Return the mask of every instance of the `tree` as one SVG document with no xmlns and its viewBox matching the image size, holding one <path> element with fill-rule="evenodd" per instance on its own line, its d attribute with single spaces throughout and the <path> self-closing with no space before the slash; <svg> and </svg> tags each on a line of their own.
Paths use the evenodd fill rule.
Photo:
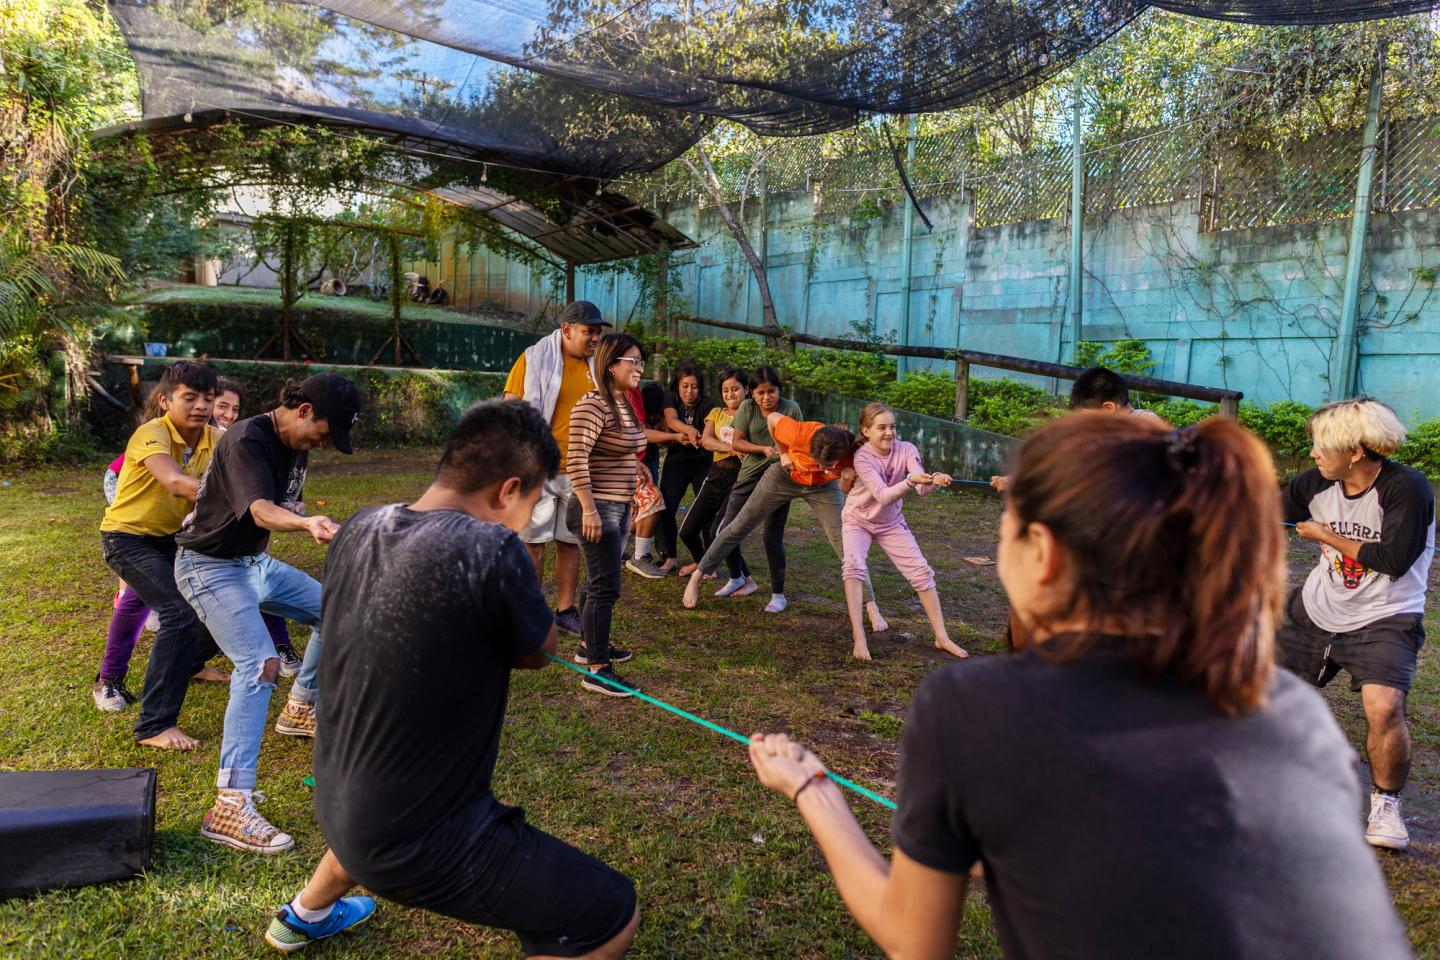
<svg viewBox="0 0 1440 960">
<path fill-rule="evenodd" d="M 79 427 L 85 411 L 79 400 L 88 395 L 88 349 L 93 318 L 104 312 L 112 287 L 123 277 L 118 260 L 89 246 L 77 208 L 91 127 L 124 114 L 132 103 L 135 78 L 116 62 L 124 52 L 101 10 L 83 0 L 33 0 L 29 3 L 0 5 L 0 212 L 0 401 L 6 438 L 21 436 L 29 454 L 57 439 L 64 430 Z M 102 65 L 101 78 L 93 76 L 95 63 Z"/>
</svg>

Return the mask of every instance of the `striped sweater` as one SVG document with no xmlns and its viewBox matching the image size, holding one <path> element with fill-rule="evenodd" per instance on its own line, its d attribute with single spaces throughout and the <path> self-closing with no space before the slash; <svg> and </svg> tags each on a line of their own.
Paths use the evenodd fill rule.
<svg viewBox="0 0 1440 960">
<path fill-rule="evenodd" d="M 623 396 L 616 401 L 624 422 L 619 423 L 598 391 L 590 391 L 576 403 L 570 415 L 566 470 L 574 490 L 589 489 L 596 500 L 630 502 L 633 498 L 636 484 L 637 456 L 645 450 L 646 442 L 643 430 Z"/>
</svg>

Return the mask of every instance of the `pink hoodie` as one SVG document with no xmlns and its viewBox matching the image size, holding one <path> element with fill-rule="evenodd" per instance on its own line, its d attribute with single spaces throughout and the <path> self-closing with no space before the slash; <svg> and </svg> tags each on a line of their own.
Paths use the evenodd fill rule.
<svg viewBox="0 0 1440 960">
<path fill-rule="evenodd" d="M 855 454 L 853 463 L 858 479 L 848 495 L 842 516 L 844 522 L 879 528 L 902 520 L 902 498 L 912 490 L 907 478 L 910 473 L 925 472 L 917 449 L 913 444 L 896 439 L 888 456 L 881 456 L 868 441 Z M 937 488 L 923 484 L 912 489 L 923 496 Z"/>
</svg>

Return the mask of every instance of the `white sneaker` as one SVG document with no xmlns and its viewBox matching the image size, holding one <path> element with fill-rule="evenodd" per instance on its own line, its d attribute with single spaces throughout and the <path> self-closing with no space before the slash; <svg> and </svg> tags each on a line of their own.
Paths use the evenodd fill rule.
<svg viewBox="0 0 1440 960">
<path fill-rule="evenodd" d="M 714 592 L 714 596 L 719 597 L 727 597 L 734 593 L 745 585 L 745 578 L 732 578 Z"/>
<path fill-rule="evenodd" d="M 1401 811 L 1401 802 L 1398 796 L 1372 791 L 1371 798 L 1371 807 L 1366 830 L 1366 840 L 1374 847 L 1404 851 L 1408 846 L 1409 836 Z"/>
<path fill-rule="evenodd" d="M 777 613 L 785 611 L 788 606 L 788 601 L 784 594 L 772 594 L 770 601 L 764 609 L 765 613 Z"/>
<path fill-rule="evenodd" d="M 147 616 L 143 629 L 150 632 L 158 633 L 161 623 L 157 612 L 152 609 Z"/>
</svg>

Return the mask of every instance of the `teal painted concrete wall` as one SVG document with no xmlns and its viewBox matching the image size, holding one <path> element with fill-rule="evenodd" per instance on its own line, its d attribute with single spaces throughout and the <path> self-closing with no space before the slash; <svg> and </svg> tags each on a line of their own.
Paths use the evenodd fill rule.
<svg viewBox="0 0 1440 960">
<path fill-rule="evenodd" d="M 1342 220 L 1203 233 L 1195 203 L 1126 209 L 1085 226 L 1084 339 L 1105 342 L 1136 337 L 1147 342 L 1157 360 L 1156 376 L 1242 391 L 1263 404 L 1285 399 L 1320 403 L 1330 394 L 1327 373 L 1340 307 L 1349 222 Z M 1072 335 L 1064 316 L 1068 287 L 1068 221 L 1056 219 L 974 229 L 970 202 L 951 197 L 922 202 L 934 229 L 917 222 L 913 251 L 909 342 L 981 350 L 1039 359 L 1070 359 Z M 802 332 L 844 336 L 857 320 L 898 335 L 902 283 L 901 210 L 897 203 L 879 216 L 861 220 L 821 209 L 817 220 L 809 195 L 771 201 L 767 212 L 766 263 L 780 321 Z M 1359 388 L 1393 405 L 1408 422 L 1440 415 L 1440 391 L 1433 389 L 1440 358 L 1440 209 L 1373 215 L 1361 309 Z M 689 311 L 695 315 L 760 324 L 760 302 L 750 270 L 713 210 L 671 209 L 666 218 L 703 245 L 674 257 Z M 576 292 L 622 320 L 638 314 L 636 285 L 631 277 L 580 270 Z M 719 332 L 693 325 L 686 335 L 711 336 Z M 751 241 L 759 246 L 761 230 L 751 216 Z M 974 370 L 976 376 L 1000 376 L 999 371 Z"/>
</svg>

